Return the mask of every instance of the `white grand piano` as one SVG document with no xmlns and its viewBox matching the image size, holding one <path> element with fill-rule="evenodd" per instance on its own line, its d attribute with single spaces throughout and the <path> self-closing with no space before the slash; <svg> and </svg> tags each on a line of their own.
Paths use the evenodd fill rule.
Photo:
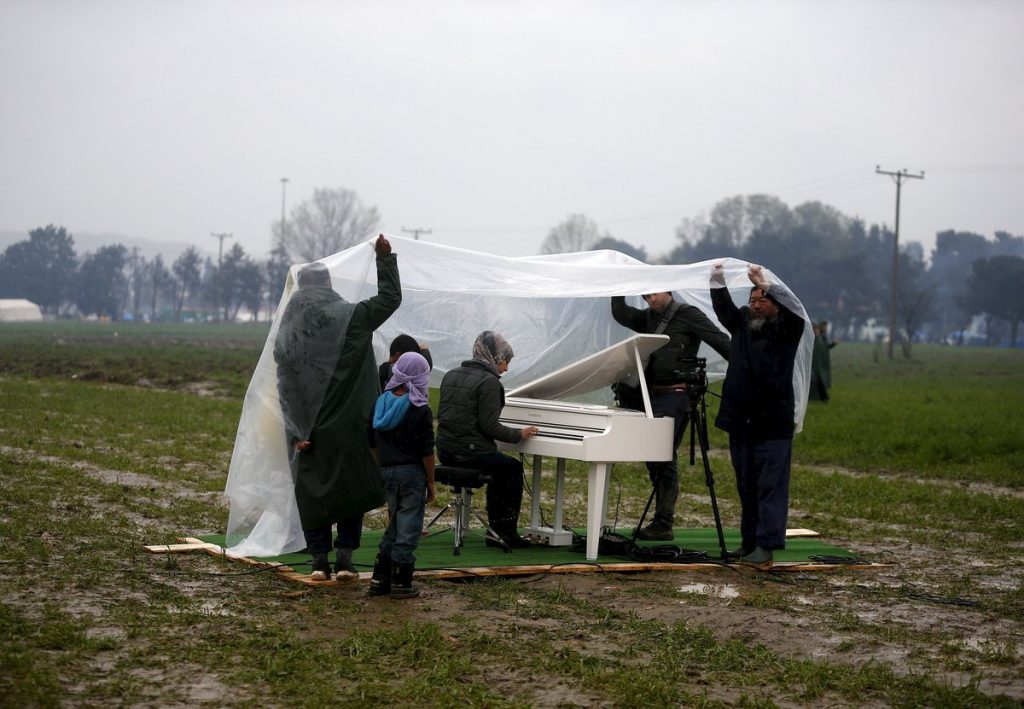
<svg viewBox="0 0 1024 709">
<path fill-rule="evenodd" d="M 500 418 L 504 425 L 515 428 L 538 426 L 539 434 L 517 444 L 497 443 L 501 449 L 533 456 L 533 492 L 530 522 L 523 535 L 536 542 L 557 546 L 571 545 L 573 533 L 563 527 L 563 501 L 566 458 L 589 462 L 586 559 L 597 559 L 599 539 L 606 515 L 610 464 L 619 461 L 667 461 L 672 459 L 672 438 L 674 421 L 671 417 L 656 418 L 652 415 L 650 398 L 642 372 L 651 353 L 667 343 L 668 335 L 638 334 L 583 359 L 510 391 Z M 641 386 L 645 411 L 627 410 L 595 404 L 577 403 L 559 400 L 608 387 L 622 379 Z M 540 516 L 542 456 L 556 457 L 556 485 L 555 512 L 552 527 L 542 526 Z"/>
</svg>

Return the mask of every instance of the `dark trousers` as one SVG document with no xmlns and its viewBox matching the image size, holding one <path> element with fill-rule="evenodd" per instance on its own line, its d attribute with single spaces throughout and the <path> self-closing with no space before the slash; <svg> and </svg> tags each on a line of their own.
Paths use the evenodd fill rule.
<svg viewBox="0 0 1024 709">
<path fill-rule="evenodd" d="M 491 482 L 487 485 L 486 498 L 486 509 L 489 523 L 500 535 L 516 530 L 523 494 L 523 466 L 520 459 L 497 452 L 472 457 L 452 456 L 439 450 L 439 459 L 442 464 L 457 467 L 480 469 L 491 474 Z"/>
<path fill-rule="evenodd" d="M 737 487 L 741 505 L 741 526 L 742 546 L 749 551 L 757 546 L 767 549 L 784 549 L 788 515 L 790 468 L 792 439 L 755 440 L 731 433 L 729 440 L 731 460 L 735 470 Z"/>
<path fill-rule="evenodd" d="M 338 535 L 333 545 L 337 548 L 357 549 L 360 545 L 363 518 L 363 514 L 337 521 Z M 307 544 L 307 551 L 314 556 L 321 554 L 325 555 L 330 551 L 332 544 L 332 524 L 327 526 L 309 530 L 304 529 L 303 533 Z"/>
<path fill-rule="evenodd" d="M 673 392 L 651 397 L 652 413 L 656 416 L 671 417 L 675 420 L 673 432 L 673 455 L 671 461 L 647 462 L 646 464 L 655 497 L 655 509 L 651 524 L 660 527 L 673 528 L 675 520 L 675 508 L 679 492 L 678 465 L 677 467 L 678 449 L 689 419 L 689 400 L 684 392 Z"/>
</svg>

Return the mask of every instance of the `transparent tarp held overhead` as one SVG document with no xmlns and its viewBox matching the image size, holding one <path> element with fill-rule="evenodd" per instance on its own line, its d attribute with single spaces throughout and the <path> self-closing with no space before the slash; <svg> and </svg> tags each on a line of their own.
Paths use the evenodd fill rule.
<svg viewBox="0 0 1024 709">
<path fill-rule="evenodd" d="M 505 257 L 389 235 L 400 271 L 403 301 L 400 308 L 374 334 L 374 348 L 378 363 L 387 358 L 389 342 L 401 332 L 430 347 L 434 365 L 430 386 L 438 386 L 445 372 L 471 358 L 472 341 L 485 329 L 504 334 L 516 354 L 502 380 L 507 390 L 538 378 L 633 335 L 611 318 L 610 296 L 624 294 L 633 307 L 644 307 L 641 294 L 668 291 L 678 300 L 701 308 L 717 325 L 710 298 L 710 272 L 713 263 L 723 262 L 726 285 L 736 303 L 746 303 L 751 283 L 747 275 L 747 262 L 726 258 L 681 265 L 648 265 L 612 250 L 525 257 Z M 288 460 L 285 427 L 278 394 L 274 347 L 282 315 L 295 290 L 295 279 L 301 264 L 292 267 L 263 351 L 245 396 L 225 491 L 230 507 L 226 542 L 230 553 L 251 556 L 270 556 L 305 548 Z M 377 293 L 372 240 L 320 260 L 329 270 L 334 290 L 349 302 L 358 302 Z M 795 424 L 800 431 L 806 407 L 813 338 L 810 321 L 800 301 L 785 303 L 806 321 L 794 370 Z M 703 343 L 699 355 L 706 358 L 709 380 L 722 379 L 727 368 L 724 359 Z M 588 401 L 612 405 L 611 390 L 592 393 Z M 764 276 L 773 283 L 782 282 L 765 266 Z"/>
</svg>

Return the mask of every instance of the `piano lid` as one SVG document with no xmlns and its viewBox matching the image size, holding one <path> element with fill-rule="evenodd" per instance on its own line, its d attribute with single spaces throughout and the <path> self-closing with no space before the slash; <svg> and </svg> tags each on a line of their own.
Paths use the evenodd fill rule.
<svg viewBox="0 0 1024 709">
<path fill-rule="evenodd" d="M 540 399 L 558 399 L 602 389 L 624 378 L 636 384 L 652 352 L 665 345 L 669 339 L 665 334 L 636 334 L 603 350 L 509 391 L 507 396 Z M 642 361 L 638 371 L 636 358 L 637 351 Z"/>
</svg>

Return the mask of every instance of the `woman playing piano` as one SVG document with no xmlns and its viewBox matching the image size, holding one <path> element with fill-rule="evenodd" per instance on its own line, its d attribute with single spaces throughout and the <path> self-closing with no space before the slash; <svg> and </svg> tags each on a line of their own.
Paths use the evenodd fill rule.
<svg viewBox="0 0 1024 709">
<path fill-rule="evenodd" d="M 518 534 L 518 521 L 523 491 L 523 468 L 520 460 L 499 452 L 495 440 L 516 444 L 535 435 L 538 429 L 532 425 L 519 430 L 505 426 L 498 421 L 505 402 L 504 389 L 499 377 L 506 372 L 513 355 L 513 349 L 501 334 L 485 330 L 475 340 L 471 358 L 445 374 L 441 383 L 436 442 L 440 462 L 445 465 L 481 469 L 491 473 L 491 482 L 487 485 L 486 505 L 489 524 L 509 547 L 524 547 L 530 544 Z M 486 543 L 491 546 L 501 546 L 489 538 Z"/>
</svg>

